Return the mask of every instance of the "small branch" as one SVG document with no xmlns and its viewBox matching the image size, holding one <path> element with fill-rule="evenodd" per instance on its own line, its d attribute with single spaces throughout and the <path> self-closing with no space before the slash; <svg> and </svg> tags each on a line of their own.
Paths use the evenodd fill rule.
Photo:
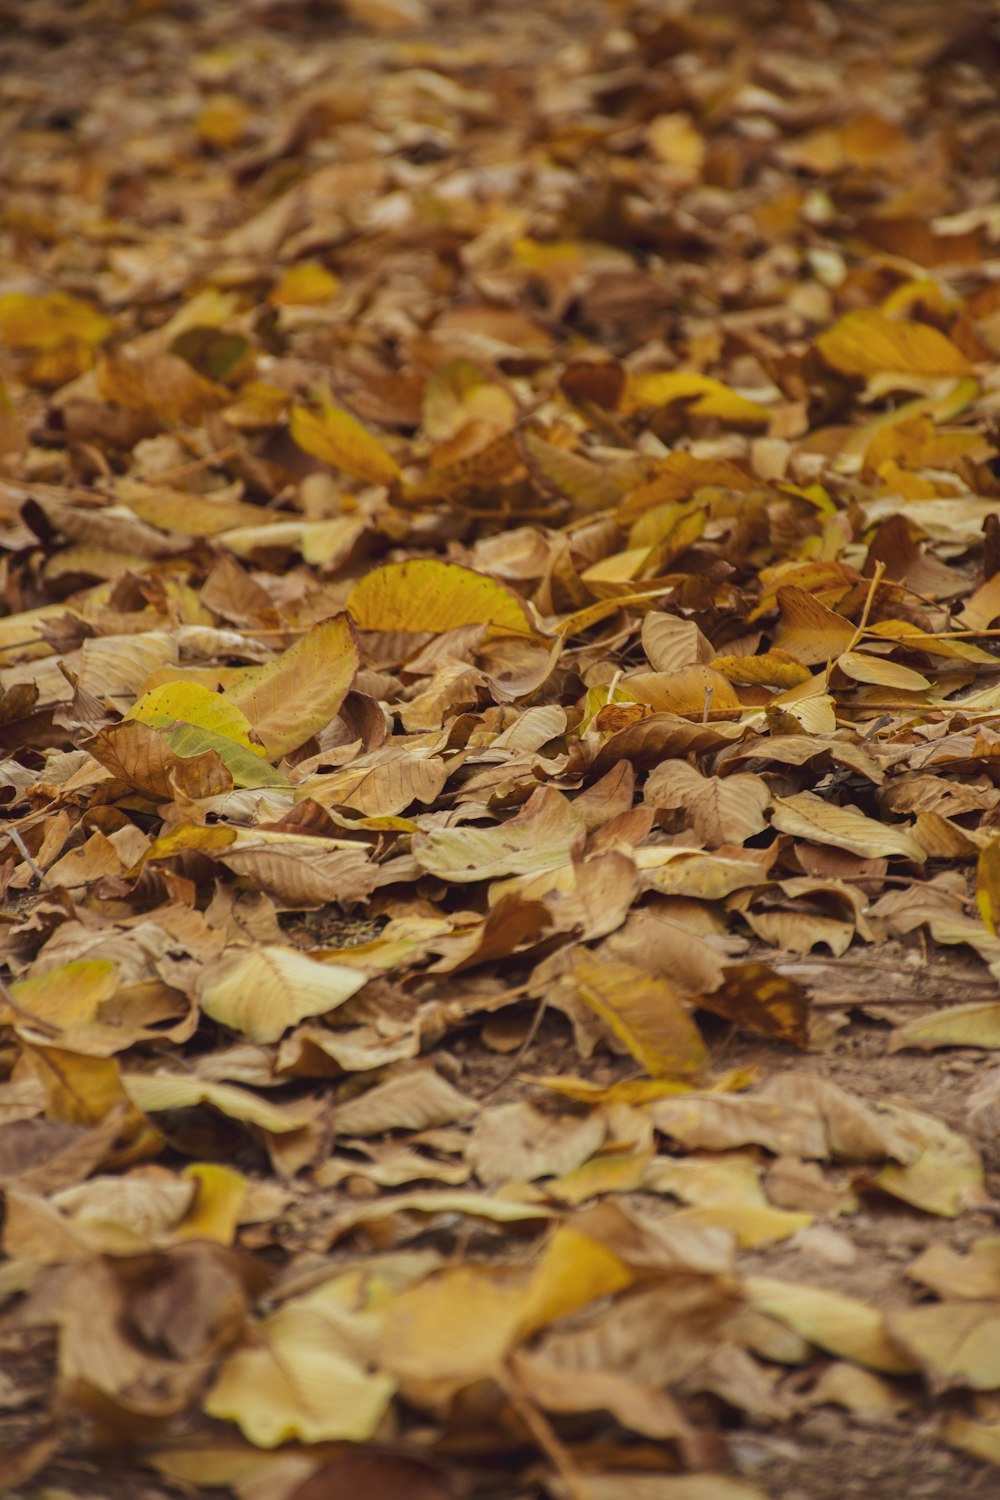
<svg viewBox="0 0 1000 1500">
<path fill-rule="evenodd" d="M 587 1485 L 585 1478 L 570 1452 L 559 1438 L 543 1413 L 521 1388 L 512 1370 L 508 1366 L 499 1373 L 498 1382 L 535 1442 L 562 1480 L 568 1500 L 592 1500 L 592 1492 Z"/>
</svg>

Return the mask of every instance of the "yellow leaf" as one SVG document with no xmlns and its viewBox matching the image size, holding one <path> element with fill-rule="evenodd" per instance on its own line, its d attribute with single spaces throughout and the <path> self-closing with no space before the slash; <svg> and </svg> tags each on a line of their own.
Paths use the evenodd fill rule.
<svg viewBox="0 0 1000 1500">
<path fill-rule="evenodd" d="M 636 851 L 636 863 L 647 886 L 668 895 L 687 896 L 702 900 L 718 900 L 736 891 L 765 883 L 766 877 L 759 864 L 752 860 L 740 859 L 680 846 L 646 846 Z"/>
<path fill-rule="evenodd" d="M 288 782 L 281 773 L 269 765 L 257 746 L 246 747 L 224 735 L 191 724 L 182 723 L 163 729 L 162 735 L 168 746 L 189 765 L 206 752 L 214 752 L 231 776 L 235 785 L 242 787 L 274 787 L 287 788 Z"/>
<path fill-rule="evenodd" d="M 661 371 L 630 376 L 626 390 L 626 404 L 631 410 L 665 406 L 678 401 L 685 401 L 692 416 L 715 418 L 738 425 L 753 426 L 766 426 L 770 415 L 764 406 L 741 395 L 714 378 L 695 372 Z"/>
<path fill-rule="evenodd" d="M 882 313 L 869 309 L 850 312 L 816 338 L 816 347 L 826 363 L 839 372 L 850 375 L 869 376 L 884 372 L 937 376 L 963 377 L 971 374 L 971 365 L 959 348 L 934 327 L 921 323 L 891 320 Z"/>
<path fill-rule="evenodd" d="M 37 296 L 11 292 L 0 297 L 0 338 L 8 347 L 16 349 L 52 350 L 66 343 L 99 344 L 109 337 L 114 329 L 113 321 L 86 302 L 61 291 Z"/>
<path fill-rule="evenodd" d="M 450 441 L 470 423 L 475 422 L 496 435 L 511 430 L 517 415 L 517 406 L 507 388 L 492 380 L 479 366 L 465 359 L 450 360 L 434 372 L 428 382 L 423 400 L 422 425 L 427 437 L 436 444 Z"/>
<path fill-rule="evenodd" d="M 733 684 L 745 686 L 766 685 L 779 690 L 786 690 L 811 680 L 811 674 L 806 666 L 787 651 L 777 648 L 755 656 L 727 656 L 714 658 L 707 664 L 715 671 L 720 673 Z"/>
<path fill-rule="evenodd" d="M 186 1167 L 180 1176 L 196 1184 L 196 1197 L 184 1218 L 173 1232 L 176 1239 L 208 1239 L 224 1245 L 231 1245 L 235 1238 L 240 1213 L 248 1191 L 248 1180 L 239 1173 L 218 1163 L 195 1163 Z"/>
<path fill-rule="evenodd" d="M 459 565 L 431 559 L 416 559 L 387 565 L 366 575 L 353 589 L 347 600 L 347 609 L 361 631 L 440 633 L 464 626 L 481 624 L 497 631 L 525 634 L 534 633 L 526 606 L 511 589 L 489 577 Z"/>
<path fill-rule="evenodd" d="M 655 155 L 662 161 L 672 166 L 700 172 L 705 156 L 705 141 L 688 114 L 672 113 L 659 115 L 650 121 L 646 128 L 648 141 Z"/>
<path fill-rule="evenodd" d="M 7 988 L 12 1005 L 0 1004 L 0 1014 L 5 1024 L 19 1025 L 36 1023 L 55 1032 L 64 1031 L 93 1022 L 97 1017 L 101 1006 L 114 995 L 119 985 L 119 965 L 108 960 L 95 959 L 74 961 L 12 983 Z"/>
<path fill-rule="evenodd" d="M 449 1268 L 402 1292 L 387 1309 L 379 1350 L 379 1365 L 400 1384 L 403 1394 L 430 1406 L 446 1403 L 453 1393 L 474 1382 L 498 1374 L 507 1355 L 517 1341 L 524 1311 L 525 1276 L 500 1268 L 466 1265 Z"/>
<path fill-rule="evenodd" d="M 239 1086 L 202 1079 L 192 1074 L 153 1072 L 122 1074 L 121 1087 L 129 1100 L 143 1113 L 157 1113 L 208 1104 L 226 1116 L 258 1127 L 272 1134 L 283 1134 L 302 1129 L 314 1119 L 317 1108 L 309 1101 L 300 1101 L 284 1106 L 277 1105 Z"/>
<path fill-rule="evenodd" d="M 785 1324 L 801 1336 L 828 1352 L 875 1370 L 887 1373 L 912 1373 L 916 1366 L 887 1336 L 883 1316 L 876 1308 L 847 1296 L 810 1285 L 801 1285 L 765 1277 L 749 1277 L 744 1284 L 745 1293 L 755 1308 Z"/>
<path fill-rule="evenodd" d="M 46 1117 L 59 1122 L 90 1126 L 101 1122 L 112 1109 L 128 1101 L 117 1063 L 112 1059 L 78 1055 L 55 1046 L 32 1046 L 28 1052 L 34 1070 L 41 1080 L 47 1095 Z"/>
<path fill-rule="evenodd" d="M 936 1391 L 965 1386 L 975 1390 L 994 1390 L 1000 1388 L 1000 1305 L 994 1302 L 951 1302 L 942 1304 L 896 1308 L 885 1314 L 885 1325 L 890 1337 L 923 1371 Z"/>
<path fill-rule="evenodd" d="M 950 1446 L 958 1448 L 988 1462 L 1000 1466 L 1000 1422 L 975 1422 L 957 1413 L 950 1417 L 945 1432 L 945 1439 Z"/>
<path fill-rule="evenodd" d="M 609 1296 L 630 1286 L 634 1279 L 631 1271 L 611 1249 L 569 1225 L 561 1225 L 553 1233 L 522 1297 L 519 1325 L 519 1336 L 527 1337 L 553 1322 L 603 1297 Z"/>
<path fill-rule="evenodd" d="M 237 686 L 226 693 L 225 699 L 253 729 L 269 758 L 275 760 L 293 751 L 326 726 L 336 716 L 354 680 L 359 662 L 356 635 L 348 617 L 342 614 L 318 624 L 279 657 L 247 672 Z"/>
<path fill-rule="evenodd" d="M 293 440 L 306 452 L 357 478 L 373 484 L 392 485 L 402 476 L 399 465 L 389 452 L 347 411 L 325 403 L 318 416 L 303 406 L 293 406 L 290 417 L 290 430 Z"/>
<path fill-rule="evenodd" d="M 733 1233 L 739 1246 L 745 1249 L 753 1249 L 779 1242 L 790 1237 L 813 1223 L 815 1217 L 812 1213 L 788 1211 L 766 1205 L 730 1204 L 713 1204 L 685 1210 L 674 1216 L 673 1223 L 689 1223 L 726 1229 Z"/>
<path fill-rule="evenodd" d="M 250 740 L 251 723 L 243 712 L 224 696 L 191 681 L 171 681 L 144 694 L 124 716 L 126 720 L 135 720 L 155 728 L 171 727 L 178 722 L 200 727 L 242 745 L 261 757 L 264 753 L 262 747 Z"/>
<path fill-rule="evenodd" d="M 195 128 L 200 140 L 217 149 L 228 149 L 238 144 L 245 135 L 250 115 L 247 105 L 239 96 L 229 93 L 219 93 L 207 97 L 195 121 Z"/>
<path fill-rule="evenodd" d="M 895 1104 L 886 1103 L 881 1110 L 888 1122 L 898 1126 L 901 1135 L 915 1150 L 911 1159 L 903 1162 L 891 1161 L 872 1178 L 877 1187 L 902 1201 L 930 1213 L 953 1218 L 966 1209 L 976 1208 L 986 1202 L 983 1164 L 979 1153 L 969 1141 L 933 1116 Z"/>
<path fill-rule="evenodd" d="M 916 1018 L 897 1027 L 891 1034 L 886 1050 L 892 1052 L 907 1048 L 932 1049 L 938 1047 L 962 1046 L 980 1049 L 1000 1049 L 1000 1001 L 984 1001 L 954 1006 Z"/>
<path fill-rule="evenodd" d="M 760 1179 L 760 1169 L 748 1155 L 736 1153 L 726 1156 L 721 1155 L 689 1157 L 658 1156 L 649 1164 L 643 1184 L 648 1191 L 669 1194 L 692 1206 L 766 1207 L 767 1201 Z"/>
<path fill-rule="evenodd" d="M 277 284 L 273 287 L 268 295 L 268 301 L 274 306 L 321 306 L 327 303 L 340 287 L 339 278 L 319 263 L 307 262 L 293 265 L 286 268 Z"/>
<path fill-rule="evenodd" d="M 198 983 L 198 996 L 203 1011 L 213 1019 L 248 1037 L 251 1041 L 265 1043 L 277 1041 L 285 1030 L 308 1016 L 328 1013 L 344 1002 L 367 982 L 364 972 L 331 963 L 319 962 L 297 949 L 274 946 L 236 950 L 202 971 Z"/>
<path fill-rule="evenodd" d="M 707 1054 L 700 1034 L 673 988 L 666 979 L 655 977 L 631 964 L 599 959 L 582 949 L 574 955 L 572 970 L 581 998 L 604 1020 L 637 1060 L 653 1076 L 699 1073 L 707 1065 Z"/>
<path fill-rule="evenodd" d="M 236 1421 L 246 1438 L 258 1447 L 271 1448 L 296 1437 L 307 1443 L 335 1440 L 362 1442 L 375 1435 L 396 1389 L 390 1375 L 372 1369 L 364 1347 L 377 1331 L 378 1319 L 353 1305 L 359 1296 L 357 1278 L 348 1274 L 308 1295 L 288 1302 L 252 1329 L 252 1338 L 226 1358 L 202 1405 L 208 1416 Z"/>
<path fill-rule="evenodd" d="M 976 894 L 978 910 L 988 931 L 995 934 L 1000 926 L 1000 838 L 993 838 L 980 852 L 977 864 L 976 881 Z"/>
<path fill-rule="evenodd" d="M 675 713 L 687 718 L 711 721 L 736 716 L 742 712 L 743 706 L 736 692 L 725 676 L 706 665 L 696 664 L 668 673 L 639 673 L 625 679 L 628 690 L 637 701 L 646 704 L 655 711 Z"/>
<path fill-rule="evenodd" d="M 920 672 L 882 657 L 877 657 L 861 651 L 850 650 L 842 653 L 835 664 L 842 673 L 856 681 L 907 691 L 919 691 L 929 689 L 931 685 L 928 679 Z"/>
</svg>

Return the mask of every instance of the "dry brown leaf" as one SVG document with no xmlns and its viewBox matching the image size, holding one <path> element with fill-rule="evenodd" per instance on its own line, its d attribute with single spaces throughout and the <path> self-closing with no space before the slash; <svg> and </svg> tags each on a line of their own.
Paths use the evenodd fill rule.
<svg viewBox="0 0 1000 1500">
<path fill-rule="evenodd" d="M 581 1118 L 544 1115 L 526 1102 L 490 1107 L 481 1114 L 471 1135 L 466 1155 L 480 1181 L 487 1185 L 505 1182 L 530 1181 L 542 1177 L 561 1176 L 573 1170 L 591 1157 L 603 1145 L 608 1123 L 596 1113 Z"/>
<path fill-rule="evenodd" d="M 724 844 L 741 844 L 762 831 L 766 825 L 764 813 L 771 799 L 771 791 L 760 777 L 736 774 L 725 778 L 704 776 L 685 762 L 673 761 L 657 766 L 647 779 L 643 794 L 646 802 L 656 807 L 682 810 L 686 824 L 708 848 L 714 848 Z"/>
<path fill-rule="evenodd" d="M 568 861 L 574 846 L 582 842 L 585 826 L 583 819 L 568 800 L 552 788 L 538 788 L 515 817 L 496 827 L 482 829 L 465 826 L 431 831 L 414 838 L 414 856 L 422 868 L 441 878 L 460 883 L 469 883 L 505 875 L 521 875 L 554 868 Z"/>
<path fill-rule="evenodd" d="M 379 1134 L 386 1130 L 402 1128 L 416 1130 L 468 1120 L 478 1112 L 477 1104 L 454 1088 L 432 1068 L 424 1067 L 413 1071 L 403 1072 L 357 1097 L 338 1104 L 335 1109 L 335 1124 L 339 1134 L 364 1136 Z"/>
</svg>

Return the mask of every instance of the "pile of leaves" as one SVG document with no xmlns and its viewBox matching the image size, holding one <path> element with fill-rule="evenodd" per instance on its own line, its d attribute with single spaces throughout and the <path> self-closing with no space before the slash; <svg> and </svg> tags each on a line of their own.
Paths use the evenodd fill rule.
<svg viewBox="0 0 1000 1500">
<path fill-rule="evenodd" d="M 838 6 L 765 0 L 482 8 L 451 0 L 344 0 L 341 4 L 2 0 L 0 184 L 0 886 L 1 1488 L 28 1497 L 225 1493 L 245 1499 L 708 1500 L 989 1492 L 1000 1456 L 1000 1240 L 993 1231 L 1000 1034 L 1000 457 L 1000 221 L 991 174 L 1000 136 L 992 7 L 917 0 Z"/>
</svg>

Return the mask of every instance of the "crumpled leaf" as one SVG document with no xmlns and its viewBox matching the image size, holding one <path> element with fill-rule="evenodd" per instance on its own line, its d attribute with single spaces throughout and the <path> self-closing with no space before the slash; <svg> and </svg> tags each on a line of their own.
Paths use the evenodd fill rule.
<svg viewBox="0 0 1000 1500">
<path fill-rule="evenodd" d="M 525 1181 L 568 1173 L 592 1156 L 604 1141 L 607 1123 L 596 1114 L 581 1118 L 546 1116 L 526 1102 L 495 1106 L 481 1114 L 473 1131 L 466 1154 L 480 1181 L 487 1185 L 508 1181 Z"/>
<path fill-rule="evenodd" d="M 435 830 L 415 837 L 413 843 L 414 856 L 422 868 L 441 878 L 464 884 L 506 875 L 523 875 L 550 869 L 567 862 L 574 846 L 581 841 L 585 830 L 584 820 L 567 798 L 550 788 L 538 788 L 518 814 L 505 823 L 489 828 L 460 827 Z"/>
</svg>

